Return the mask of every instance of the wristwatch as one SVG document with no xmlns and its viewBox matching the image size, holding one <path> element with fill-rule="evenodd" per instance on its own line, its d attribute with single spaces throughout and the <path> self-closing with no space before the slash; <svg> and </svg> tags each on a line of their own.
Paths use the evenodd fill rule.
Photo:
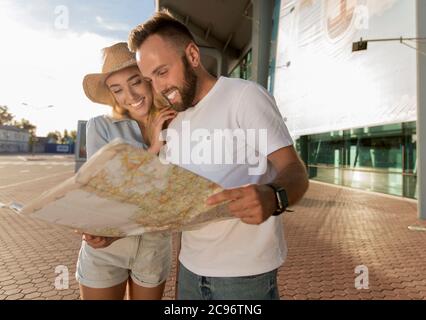
<svg viewBox="0 0 426 320">
<path fill-rule="evenodd" d="M 287 207 L 289 206 L 287 194 L 284 188 L 278 185 L 273 183 L 269 183 L 268 186 L 271 187 L 274 191 L 277 203 L 277 210 L 271 215 L 276 216 L 277 216 L 281 214 L 286 211 Z"/>
</svg>

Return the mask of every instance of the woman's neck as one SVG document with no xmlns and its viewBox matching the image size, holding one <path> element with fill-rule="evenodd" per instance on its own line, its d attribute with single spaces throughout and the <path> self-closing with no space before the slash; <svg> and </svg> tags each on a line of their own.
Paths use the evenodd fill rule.
<svg viewBox="0 0 426 320">
<path fill-rule="evenodd" d="M 140 118 L 132 118 L 138 123 L 140 127 L 143 126 L 141 127 L 146 127 L 148 123 L 148 116 L 146 116 L 148 115 L 144 116 Z"/>
</svg>

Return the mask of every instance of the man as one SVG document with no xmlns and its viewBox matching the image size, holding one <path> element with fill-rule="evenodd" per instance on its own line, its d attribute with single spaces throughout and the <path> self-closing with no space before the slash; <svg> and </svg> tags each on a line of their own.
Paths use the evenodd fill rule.
<svg viewBox="0 0 426 320">
<path fill-rule="evenodd" d="M 222 77 L 217 79 L 209 74 L 200 62 L 200 51 L 188 29 L 166 12 L 155 13 L 151 19 L 135 28 L 129 36 L 129 48 L 136 53 L 138 65 L 145 79 L 151 82 L 154 90 L 168 100 L 173 107 L 181 113 L 169 124 L 168 132 L 175 133 L 167 142 L 167 152 L 173 162 L 221 185 L 225 190 L 210 197 L 206 204 L 211 206 L 228 201 L 228 210 L 238 219 L 233 219 L 211 223 L 201 229 L 182 232 L 178 296 L 179 299 L 279 299 L 276 277 L 278 267 L 284 262 L 287 251 L 283 233 L 281 214 L 287 207 L 299 201 L 309 186 L 306 169 L 293 148 L 291 138 L 273 99 L 263 88 L 253 82 Z M 258 133 L 254 141 L 249 134 L 237 140 L 237 147 L 233 149 L 235 139 L 231 139 L 221 150 L 230 153 L 234 158 L 232 162 L 207 161 L 206 157 L 194 160 L 193 154 L 198 155 L 200 150 L 208 154 L 211 146 L 215 147 L 224 141 L 212 141 L 218 132 L 242 132 L 254 130 Z M 245 164 L 235 158 L 242 149 L 248 150 Z M 251 170 L 257 158 L 257 165 L 262 169 L 262 152 L 265 159 L 264 170 Z M 186 141 L 193 136 L 201 136 L 198 141 Z M 261 146 L 266 141 L 261 133 L 267 131 L 267 145 Z M 214 148 L 210 158 L 219 159 L 214 156 L 218 149 Z"/>
</svg>

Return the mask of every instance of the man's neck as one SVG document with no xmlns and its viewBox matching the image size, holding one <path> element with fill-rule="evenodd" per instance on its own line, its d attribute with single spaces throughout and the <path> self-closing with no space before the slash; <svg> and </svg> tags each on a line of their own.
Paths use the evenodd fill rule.
<svg viewBox="0 0 426 320">
<path fill-rule="evenodd" d="M 193 106 L 194 106 L 200 102 L 210 91 L 216 83 L 217 82 L 217 78 L 212 76 L 208 72 L 204 71 L 202 71 L 198 76 L 197 88 L 195 97 L 193 101 Z"/>
</svg>

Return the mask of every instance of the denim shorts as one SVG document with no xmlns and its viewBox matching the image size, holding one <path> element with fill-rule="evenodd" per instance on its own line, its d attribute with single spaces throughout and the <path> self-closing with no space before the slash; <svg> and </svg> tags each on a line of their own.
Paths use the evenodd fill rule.
<svg viewBox="0 0 426 320">
<path fill-rule="evenodd" d="M 178 287 L 178 294 L 177 298 L 181 300 L 280 300 L 279 295 L 277 281 L 277 269 L 261 274 L 249 276 L 237 277 L 210 277 L 200 276 L 193 273 L 180 264 L 179 268 Z"/>
<path fill-rule="evenodd" d="M 140 236 L 133 236 L 120 239 L 114 242 L 108 247 L 100 249 L 95 249 L 91 247 L 83 240 L 79 254 L 76 271 L 76 278 L 79 283 L 87 287 L 94 288 L 106 288 L 114 286 L 124 282 L 130 277 L 137 285 L 150 288 L 155 287 L 167 280 L 171 267 L 172 245 L 172 239 L 170 233 L 147 233 Z"/>
</svg>

